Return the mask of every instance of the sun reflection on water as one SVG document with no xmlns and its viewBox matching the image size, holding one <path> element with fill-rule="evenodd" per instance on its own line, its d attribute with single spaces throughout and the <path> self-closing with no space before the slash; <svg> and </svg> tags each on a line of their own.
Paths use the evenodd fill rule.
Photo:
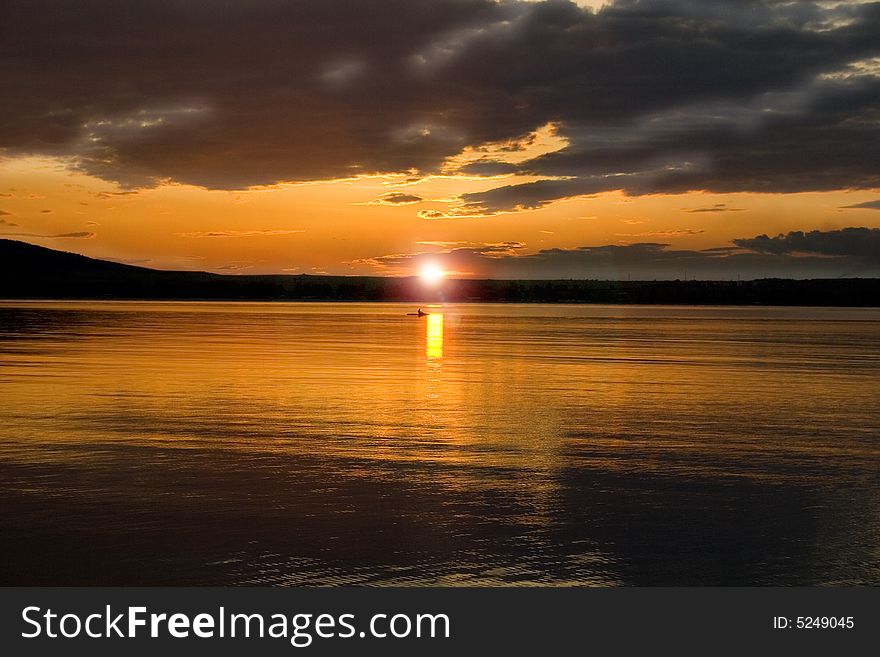
<svg viewBox="0 0 880 657">
<path fill-rule="evenodd" d="M 441 396 L 440 391 L 441 371 L 443 352 L 443 315 L 438 313 L 430 313 L 426 319 L 426 345 L 425 349 L 428 381 L 426 398 L 430 400 L 439 400 Z"/>
<path fill-rule="evenodd" d="M 443 358 L 443 315 L 438 313 L 432 313 L 427 316 L 426 341 L 426 355 L 429 361 Z"/>
</svg>

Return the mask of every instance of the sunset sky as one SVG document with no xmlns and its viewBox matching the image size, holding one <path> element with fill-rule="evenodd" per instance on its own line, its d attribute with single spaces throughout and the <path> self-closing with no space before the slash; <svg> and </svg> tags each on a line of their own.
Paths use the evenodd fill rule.
<svg viewBox="0 0 880 657">
<path fill-rule="evenodd" d="M 675 0 L 601 2 L 452 0 L 191 1 L 179 0 L 16 0 L 0 7 L 0 236 L 148 267 L 239 273 L 413 274 L 430 261 L 454 276 L 546 278 L 724 278 L 880 275 L 880 3 Z"/>
</svg>

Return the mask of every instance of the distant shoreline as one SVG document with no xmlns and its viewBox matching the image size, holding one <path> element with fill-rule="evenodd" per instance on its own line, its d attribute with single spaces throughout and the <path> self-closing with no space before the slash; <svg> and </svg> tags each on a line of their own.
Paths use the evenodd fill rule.
<svg viewBox="0 0 880 657">
<path fill-rule="evenodd" d="M 94 259 L 11 240 L 0 240 L 0 299 L 16 300 L 149 301 L 252 301 L 335 302 L 480 303 L 735 306 L 880 307 L 880 278 L 814 279 L 764 279 L 737 281 L 671 280 L 641 281 L 560 279 L 548 280 L 446 279 L 433 287 L 414 277 L 401 278 L 304 275 L 225 275 L 202 272 L 157 270 Z"/>
<path fill-rule="evenodd" d="M 524 306 L 623 306 L 648 307 L 740 308 L 777 308 L 876 309 L 880 308 L 880 303 L 871 305 L 814 304 L 712 303 L 661 303 L 607 302 L 527 301 L 458 300 L 436 301 L 368 300 L 325 299 L 255 298 L 168 298 L 78 297 L 61 298 L 55 297 L 0 297 L 0 305 L 9 305 L 35 303 L 164 303 L 191 304 L 214 303 L 245 304 L 250 303 L 261 304 L 397 304 L 410 306 L 419 303 L 424 304 Z"/>
</svg>

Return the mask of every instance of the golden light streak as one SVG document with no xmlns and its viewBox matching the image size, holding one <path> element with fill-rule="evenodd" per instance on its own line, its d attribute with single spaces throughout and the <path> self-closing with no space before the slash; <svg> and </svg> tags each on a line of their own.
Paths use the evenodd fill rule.
<svg viewBox="0 0 880 657">
<path fill-rule="evenodd" d="M 432 313 L 427 316 L 426 331 L 426 356 L 429 361 L 436 361 L 442 359 L 443 355 L 443 315 L 439 313 Z"/>
</svg>

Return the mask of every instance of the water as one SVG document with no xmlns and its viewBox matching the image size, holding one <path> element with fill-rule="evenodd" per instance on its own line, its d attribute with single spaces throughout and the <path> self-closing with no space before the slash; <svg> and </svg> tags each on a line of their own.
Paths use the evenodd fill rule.
<svg viewBox="0 0 880 657">
<path fill-rule="evenodd" d="M 0 584 L 710 585 L 880 584 L 880 310 L 855 309 L 450 305 L 422 318 L 405 316 L 414 308 L 395 304 L 121 303 L 0 303 Z"/>
</svg>

